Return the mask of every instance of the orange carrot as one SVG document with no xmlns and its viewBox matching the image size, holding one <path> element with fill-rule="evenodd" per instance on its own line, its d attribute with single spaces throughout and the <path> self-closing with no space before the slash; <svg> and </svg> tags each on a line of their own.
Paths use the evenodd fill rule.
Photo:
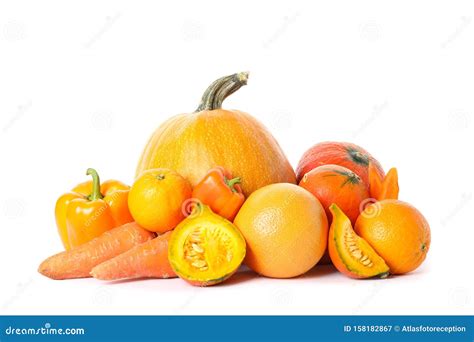
<svg viewBox="0 0 474 342">
<path fill-rule="evenodd" d="M 124 253 L 93 268 L 90 274 L 95 278 L 102 280 L 114 280 L 140 278 L 174 278 L 176 276 L 168 260 L 168 243 L 171 232 L 168 232 L 152 240 L 135 247 Z"/>
<path fill-rule="evenodd" d="M 373 164 L 369 162 L 369 192 L 371 197 L 379 201 L 386 199 L 398 199 L 399 188 L 398 181 L 398 173 L 396 168 L 391 168 L 383 179 L 380 176 L 377 172 L 377 170 Z"/>
<path fill-rule="evenodd" d="M 398 173 L 396 168 L 391 168 L 388 172 L 383 181 L 383 186 L 382 193 L 381 195 L 382 199 L 398 199 L 399 190 L 398 179 Z"/>
<path fill-rule="evenodd" d="M 369 192 L 371 197 L 377 200 L 381 200 L 382 190 L 382 181 L 383 181 L 381 177 L 378 172 L 378 170 L 373 163 L 369 163 L 368 173 L 369 175 Z"/>
<path fill-rule="evenodd" d="M 151 239 L 156 235 L 142 228 L 137 224 L 133 222 L 118 227 L 108 231 L 96 238 L 88 242 L 70 250 L 59 253 L 48 258 L 40 264 L 38 271 L 47 277 L 59 280 L 64 279 L 81 278 L 90 277 L 91 270 L 97 265 L 116 256 L 125 252 L 135 246 Z"/>
</svg>

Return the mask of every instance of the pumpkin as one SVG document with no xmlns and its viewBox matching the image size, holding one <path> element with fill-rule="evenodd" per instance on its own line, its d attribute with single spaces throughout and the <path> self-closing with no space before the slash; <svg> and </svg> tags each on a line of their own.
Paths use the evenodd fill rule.
<svg viewBox="0 0 474 342">
<path fill-rule="evenodd" d="M 238 228 L 228 220 L 216 214 L 207 206 L 197 202 L 190 215 L 173 230 L 169 243 L 168 258 L 175 273 L 184 280 L 195 286 L 210 286 L 223 282 L 236 272 L 244 259 L 246 254 L 246 243 L 244 237 Z"/>
<path fill-rule="evenodd" d="M 355 224 L 365 200 L 369 197 L 369 192 L 366 185 L 353 171 L 341 166 L 328 164 L 316 168 L 305 174 L 299 185 L 313 194 L 321 203 L 325 209 L 329 224 L 332 222 L 332 216 L 329 209 L 330 205 L 334 203 L 348 216 L 352 223 Z"/>
<path fill-rule="evenodd" d="M 317 167 L 322 165 L 333 164 L 345 167 L 357 174 L 368 188 L 369 182 L 369 163 L 373 164 L 374 171 L 383 179 L 385 174 L 381 165 L 373 156 L 364 149 L 356 144 L 345 142 L 321 142 L 312 147 L 304 153 L 299 163 L 296 171 L 298 183 L 302 179 L 305 174 Z"/>
<path fill-rule="evenodd" d="M 243 193 L 247 196 L 254 191 L 268 184 L 284 182 L 295 183 L 296 179 L 295 173 L 279 145 L 272 135 L 262 124 L 249 114 L 236 110 L 226 110 L 221 108 L 224 99 L 247 83 L 248 73 L 243 72 L 221 78 L 212 83 L 205 92 L 198 108 L 194 113 L 180 114 L 169 119 L 156 130 L 148 142 L 143 152 L 135 174 L 139 176 L 143 171 L 154 168 L 166 168 L 173 169 L 189 180 L 192 186 L 196 185 L 213 166 L 222 166 L 228 170 L 236 177 L 240 177 Z"/>
<path fill-rule="evenodd" d="M 333 217 L 332 223 L 329 230 L 328 247 L 330 257 L 335 267 L 342 273 L 349 277 L 359 279 L 376 277 L 385 278 L 389 276 L 390 270 L 385 261 L 366 240 L 355 233 L 350 220 L 340 208 L 336 204 L 332 204 L 329 208 Z"/>
</svg>

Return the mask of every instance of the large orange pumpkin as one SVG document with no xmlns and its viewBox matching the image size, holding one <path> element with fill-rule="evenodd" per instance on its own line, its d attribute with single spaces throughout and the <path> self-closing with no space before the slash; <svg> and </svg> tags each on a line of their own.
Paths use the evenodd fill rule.
<svg viewBox="0 0 474 342">
<path fill-rule="evenodd" d="M 136 175 L 148 169 L 155 168 L 167 168 L 175 170 L 190 181 L 194 187 L 210 168 L 220 165 L 229 170 L 234 176 L 242 179 L 242 190 L 247 196 L 254 191 L 268 184 L 281 182 L 296 183 L 295 173 L 277 142 L 267 129 L 251 115 L 237 110 L 225 110 L 221 108 L 224 99 L 247 83 L 248 73 L 238 73 L 215 80 L 205 92 L 198 108 L 194 113 L 176 115 L 165 122 L 153 134 L 144 151 L 138 165 Z"/>
<path fill-rule="evenodd" d="M 323 142 L 315 145 L 305 152 L 300 161 L 296 170 L 298 183 L 302 179 L 305 174 L 317 167 L 322 165 L 333 164 L 345 167 L 357 174 L 367 186 L 369 185 L 368 172 L 369 163 L 372 163 L 376 171 L 383 180 L 385 174 L 379 162 L 369 153 L 364 149 L 356 144 L 345 142 Z"/>
</svg>

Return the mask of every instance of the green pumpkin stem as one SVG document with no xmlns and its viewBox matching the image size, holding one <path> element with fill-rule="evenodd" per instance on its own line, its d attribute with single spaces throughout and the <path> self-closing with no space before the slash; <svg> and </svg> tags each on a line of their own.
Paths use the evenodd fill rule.
<svg viewBox="0 0 474 342">
<path fill-rule="evenodd" d="M 207 88 L 202 97 L 201 102 L 195 112 L 199 112 L 205 110 L 211 110 L 220 109 L 224 100 L 230 95 L 235 92 L 243 86 L 247 84 L 249 73 L 247 72 L 242 72 L 223 77 L 215 81 Z"/>
<path fill-rule="evenodd" d="M 105 197 L 101 194 L 100 189 L 100 179 L 98 174 L 96 170 L 92 168 L 88 168 L 86 172 L 86 175 L 91 175 L 93 180 L 92 186 L 92 190 L 91 194 L 87 197 L 90 201 L 93 201 L 98 199 L 102 199 Z"/>
</svg>

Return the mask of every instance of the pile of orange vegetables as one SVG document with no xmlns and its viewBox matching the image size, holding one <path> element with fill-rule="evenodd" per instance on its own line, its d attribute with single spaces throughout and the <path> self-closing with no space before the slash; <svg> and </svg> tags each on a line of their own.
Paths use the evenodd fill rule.
<svg viewBox="0 0 474 342">
<path fill-rule="evenodd" d="M 414 206 L 399 200 L 398 169 L 392 168 L 386 174 L 378 161 L 364 149 L 352 143 L 324 142 L 316 144 L 303 154 L 295 173 L 278 143 L 267 129 L 251 115 L 237 110 L 222 109 L 223 100 L 247 83 L 248 73 L 238 73 L 218 79 L 207 88 L 196 111 L 171 117 L 156 130 L 146 146 L 138 164 L 135 180 L 131 187 L 113 179 L 102 183 L 97 170 L 89 168 L 86 173 L 92 179 L 78 185 L 57 199 L 55 213 L 58 231 L 65 250 L 46 259 L 39 265 L 39 272 L 52 279 L 68 279 L 92 277 L 105 281 L 142 278 L 181 278 L 193 285 L 206 286 L 220 283 L 231 277 L 243 263 L 260 275 L 273 278 L 296 278 L 320 264 L 333 264 L 338 271 L 352 278 L 385 277 L 413 272 L 425 260 L 430 244 L 430 228 L 425 218 Z"/>
</svg>

